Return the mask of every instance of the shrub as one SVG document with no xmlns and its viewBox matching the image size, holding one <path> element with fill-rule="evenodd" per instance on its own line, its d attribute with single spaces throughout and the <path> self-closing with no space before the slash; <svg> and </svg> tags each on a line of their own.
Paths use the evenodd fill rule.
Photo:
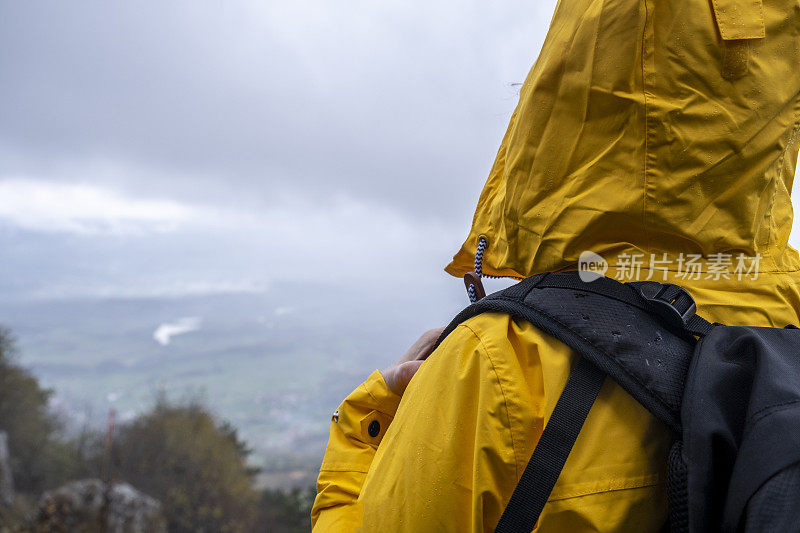
<svg viewBox="0 0 800 533">
<path fill-rule="evenodd" d="M 236 431 L 226 424 L 218 425 L 210 414 L 199 405 L 172 405 L 161 399 L 151 412 L 144 414 L 120 429 L 114 451 L 114 474 L 145 493 L 161 501 L 170 532 L 235 532 L 251 530 L 255 516 L 257 494 L 252 487 L 254 471 L 246 466 L 246 459 L 250 451 L 238 438 Z"/>
</svg>

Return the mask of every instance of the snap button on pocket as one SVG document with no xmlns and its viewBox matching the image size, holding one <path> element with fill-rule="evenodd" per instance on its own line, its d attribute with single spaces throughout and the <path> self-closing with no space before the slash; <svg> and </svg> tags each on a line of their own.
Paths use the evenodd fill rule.
<svg viewBox="0 0 800 533">
<path fill-rule="evenodd" d="M 369 436 L 373 438 L 378 436 L 380 432 L 380 424 L 377 420 L 373 420 L 369 425 L 368 428 L 368 432 Z"/>
<path fill-rule="evenodd" d="M 391 417 L 374 409 L 360 419 L 360 428 L 359 437 L 365 442 L 373 446 L 378 445 L 388 429 L 392 419 Z"/>
</svg>

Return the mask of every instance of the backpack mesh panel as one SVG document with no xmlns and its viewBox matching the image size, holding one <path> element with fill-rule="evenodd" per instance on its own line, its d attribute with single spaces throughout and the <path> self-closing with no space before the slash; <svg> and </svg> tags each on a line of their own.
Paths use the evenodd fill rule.
<svg viewBox="0 0 800 533">
<path fill-rule="evenodd" d="M 670 529 L 672 533 L 680 533 L 689 531 L 688 495 L 687 490 L 688 481 L 687 474 L 687 467 L 683 459 L 682 452 L 682 441 L 677 441 L 671 448 L 668 460 L 668 481 L 667 492 L 669 504 L 669 511 Z"/>
</svg>

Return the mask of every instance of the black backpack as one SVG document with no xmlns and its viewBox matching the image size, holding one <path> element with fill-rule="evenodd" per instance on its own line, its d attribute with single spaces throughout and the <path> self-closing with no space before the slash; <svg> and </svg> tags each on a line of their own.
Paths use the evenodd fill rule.
<svg viewBox="0 0 800 533">
<path fill-rule="evenodd" d="M 695 314 L 696 306 L 690 294 L 679 286 L 648 281 L 623 283 L 604 277 L 587 282 L 582 281 L 577 272 L 539 274 L 484 298 L 462 311 L 444 331 L 439 342 L 460 323 L 483 312 L 502 312 L 529 322 L 571 347 L 580 355 L 525 470 L 497 526 L 496 532 L 530 532 L 534 527 L 607 374 L 676 434 L 668 463 L 669 528 L 674 532 L 725 531 L 800 531 L 800 332 L 797 328 L 741 327 L 712 324 Z"/>
</svg>

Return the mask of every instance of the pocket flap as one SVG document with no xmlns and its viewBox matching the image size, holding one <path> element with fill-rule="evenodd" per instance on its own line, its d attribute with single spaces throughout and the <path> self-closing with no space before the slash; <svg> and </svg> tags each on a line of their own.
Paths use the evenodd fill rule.
<svg viewBox="0 0 800 533">
<path fill-rule="evenodd" d="M 716 23 L 723 40 L 758 39 L 765 37 L 765 29 L 762 0 L 712 0 Z"/>
</svg>

